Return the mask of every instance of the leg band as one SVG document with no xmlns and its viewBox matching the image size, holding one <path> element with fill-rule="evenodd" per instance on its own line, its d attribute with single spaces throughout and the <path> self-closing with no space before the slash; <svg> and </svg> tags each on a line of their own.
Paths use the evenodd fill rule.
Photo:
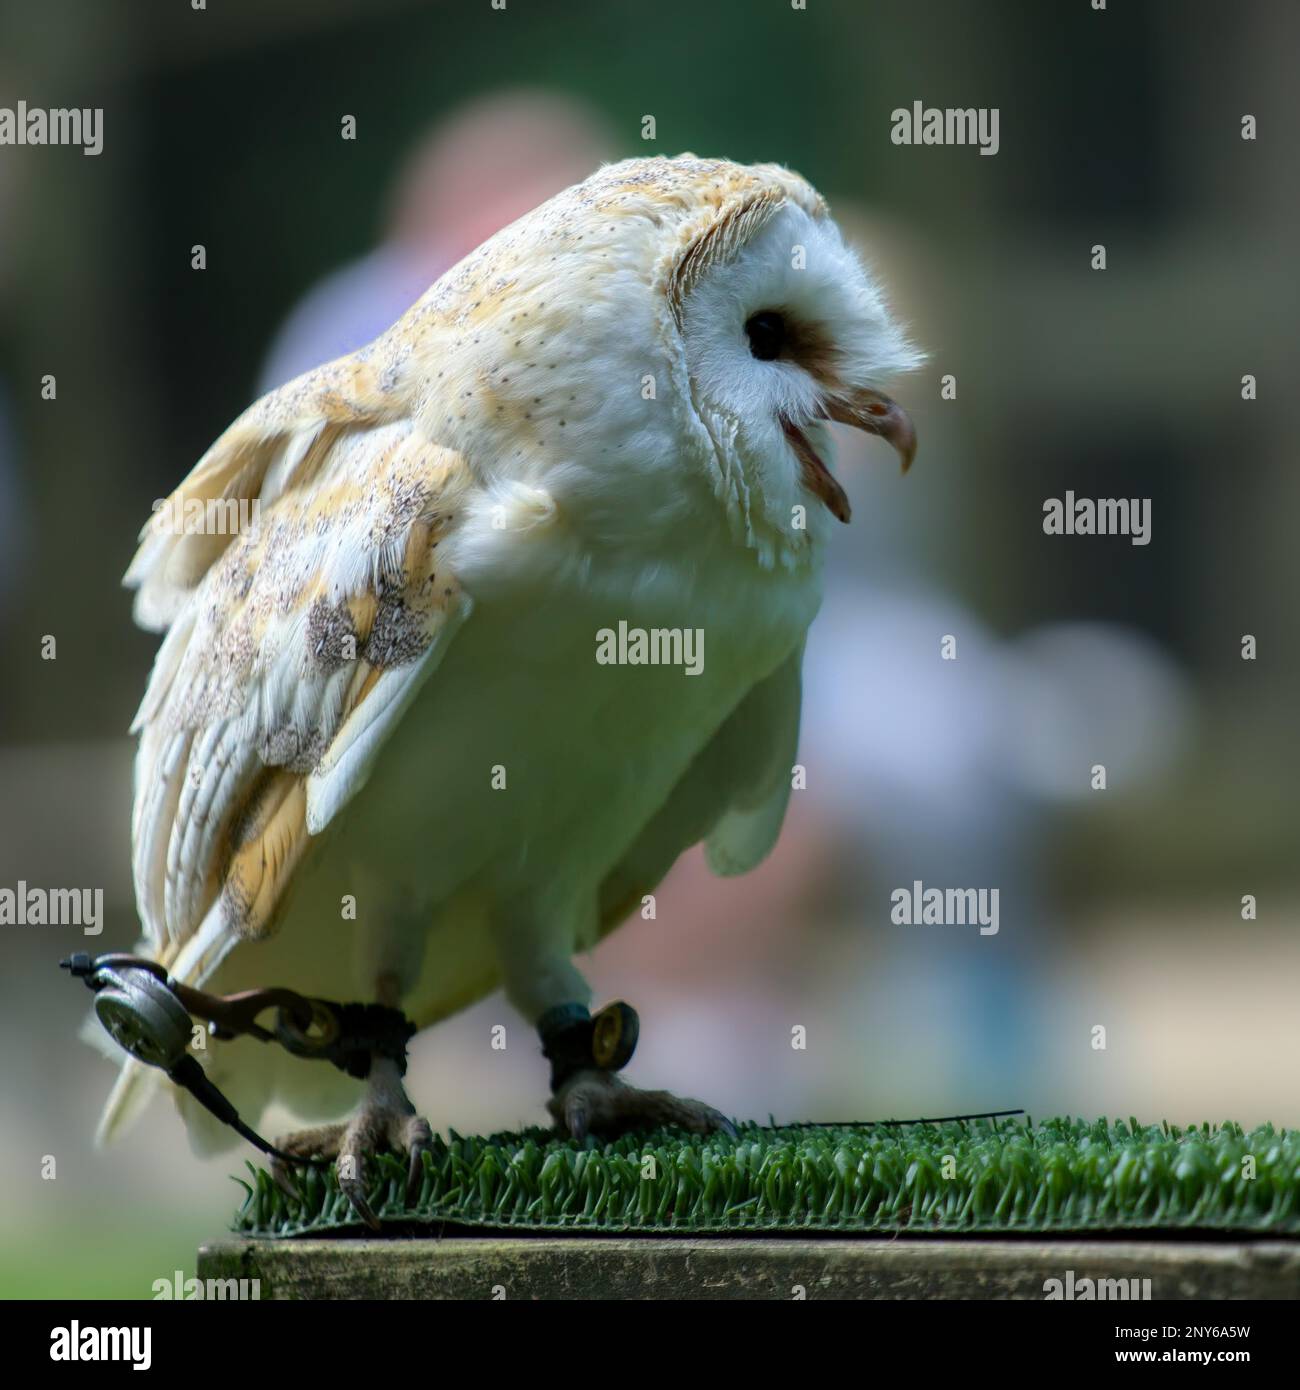
<svg viewBox="0 0 1300 1390">
<path fill-rule="evenodd" d="M 552 1063 L 550 1088 L 556 1093 L 575 1072 L 595 1068 L 611 1071 L 620 1070 L 632 1056 L 640 1030 L 636 1011 L 621 1001 L 605 1006 L 593 1019 L 585 1006 L 578 1004 L 558 1005 L 546 1011 L 537 1023 L 543 1054 Z"/>
</svg>

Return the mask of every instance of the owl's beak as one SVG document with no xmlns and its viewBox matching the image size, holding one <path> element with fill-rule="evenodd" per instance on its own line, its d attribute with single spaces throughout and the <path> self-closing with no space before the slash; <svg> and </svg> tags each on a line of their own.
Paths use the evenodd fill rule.
<svg viewBox="0 0 1300 1390">
<path fill-rule="evenodd" d="M 865 430 L 884 438 L 898 452 L 904 474 L 911 465 L 916 449 L 916 437 L 913 424 L 906 411 L 889 397 L 871 388 L 839 389 L 825 398 L 825 418 Z M 844 524 L 850 521 L 850 504 L 845 492 L 824 464 L 801 429 L 782 414 L 781 423 L 787 439 L 800 462 L 805 485 L 822 500 L 834 516 Z"/>
<path fill-rule="evenodd" d="M 794 422 L 783 414 L 779 418 L 787 440 L 800 463 L 803 483 L 820 499 L 840 522 L 848 524 L 851 514 L 849 500 L 843 489 L 823 463 L 807 436 Z"/>
<path fill-rule="evenodd" d="M 899 455 L 904 473 L 909 469 L 916 451 L 916 434 L 910 416 L 900 405 L 884 394 L 871 388 L 858 388 L 854 390 L 841 391 L 827 398 L 826 410 L 830 419 L 876 434 L 887 441 Z"/>
</svg>

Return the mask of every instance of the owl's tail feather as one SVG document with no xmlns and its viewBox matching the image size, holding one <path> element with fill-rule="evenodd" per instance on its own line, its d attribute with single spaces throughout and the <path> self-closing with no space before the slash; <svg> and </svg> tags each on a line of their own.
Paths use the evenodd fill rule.
<svg viewBox="0 0 1300 1390">
<path fill-rule="evenodd" d="M 105 1147 L 124 1134 L 137 1122 L 158 1088 L 158 1083 L 164 1074 L 129 1057 L 124 1063 L 102 1111 L 94 1139 L 96 1148 Z"/>
</svg>

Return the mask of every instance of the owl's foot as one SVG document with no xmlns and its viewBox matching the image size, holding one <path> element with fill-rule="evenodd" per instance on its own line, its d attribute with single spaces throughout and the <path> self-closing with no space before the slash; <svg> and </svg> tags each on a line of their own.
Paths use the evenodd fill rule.
<svg viewBox="0 0 1300 1390">
<path fill-rule="evenodd" d="M 548 1109 L 560 1128 L 575 1139 L 582 1140 L 589 1133 L 604 1137 L 613 1137 L 630 1132 L 673 1126 L 695 1133 L 706 1134 L 720 1131 L 734 1138 L 737 1133 L 732 1123 L 717 1110 L 697 1100 L 678 1097 L 666 1091 L 647 1091 L 631 1086 L 609 1071 L 592 1069 L 574 1073 L 560 1088 L 548 1103 Z"/>
<path fill-rule="evenodd" d="M 347 1122 L 299 1131 L 277 1140 L 276 1147 L 293 1156 L 334 1158 L 338 1183 L 360 1220 L 377 1232 L 381 1226 L 366 1198 L 365 1155 L 388 1149 L 409 1153 L 407 1201 L 417 1198 L 423 1177 L 423 1154 L 432 1147 L 432 1132 L 428 1122 L 418 1115 L 403 1090 L 397 1065 L 385 1059 L 374 1059 L 366 1099 Z M 281 1189 L 298 1198 L 292 1166 L 274 1158 L 271 1163 L 272 1175 Z"/>
<path fill-rule="evenodd" d="M 697 1100 L 679 1098 L 665 1091 L 644 1091 L 629 1085 L 614 1074 L 632 1057 L 640 1030 L 636 1011 L 621 1001 L 602 1008 L 593 1018 L 583 1004 L 559 1005 L 547 1011 L 537 1023 L 544 1054 L 552 1063 L 550 1112 L 560 1129 L 580 1141 L 589 1133 L 607 1137 L 673 1125 L 694 1133 L 724 1132 L 735 1138 L 735 1127 L 719 1112 Z"/>
</svg>

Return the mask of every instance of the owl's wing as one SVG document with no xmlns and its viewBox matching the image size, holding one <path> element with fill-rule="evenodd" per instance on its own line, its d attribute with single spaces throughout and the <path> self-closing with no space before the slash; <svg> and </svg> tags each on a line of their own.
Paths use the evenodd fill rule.
<svg viewBox="0 0 1300 1390">
<path fill-rule="evenodd" d="M 602 883 L 599 898 L 600 931 L 612 930 L 658 884 L 683 851 L 703 839 L 709 867 L 720 876 L 747 873 L 766 857 L 778 838 L 788 802 L 800 727 L 802 642 L 773 673 L 753 687 L 692 762 L 665 803 L 638 836 L 620 863 Z"/>
<path fill-rule="evenodd" d="M 385 419 L 378 400 L 339 388 L 357 384 L 356 365 L 312 373 L 260 402 L 219 441 L 176 493 L 182 503 L 215 499 L 251 504 L 238 535 L 172 535 L 150 527 L 126 581 L 139 589 L 137 612 L 146 625 L 170 624 L 134 726 L 139 732 L 133 822 L 133 870 L 139 912 L 154 952 L 176 977 L 196 985 L 208 977 L 236 942 L 272 931 L 277 907 L 308 843 L 362 784 L 388 732 L 441 660 L 470 604 L 437 547 L 453 530 L 472 479 L 461 455 L 432 444 L 405 418 Z M 182 520 L 174 506 L 162 516 Z"/>
<path fill-rule="evenodd" d="M 407 402 L 390 388 L 387 361 L 357 354 L 318 367 L 259 399 L 227 428 L 165 503 L 162 519 L 175 515 L 186 523 L 169 529 L 152 521 L 140 533 L 141 544 L 124 578 L 126 586 L 137 590 L 133 614 L 139 626 L 154 631 L 166 630 L 182 612 L 200 582 L 233 540 L 234 527 L 197 522 L 244 516 L 254 502 L 265 510 L 286 490 L 309 484 L 342 435 L 359 427 L 398 422 L 407 414 Z"/>
</svg>

